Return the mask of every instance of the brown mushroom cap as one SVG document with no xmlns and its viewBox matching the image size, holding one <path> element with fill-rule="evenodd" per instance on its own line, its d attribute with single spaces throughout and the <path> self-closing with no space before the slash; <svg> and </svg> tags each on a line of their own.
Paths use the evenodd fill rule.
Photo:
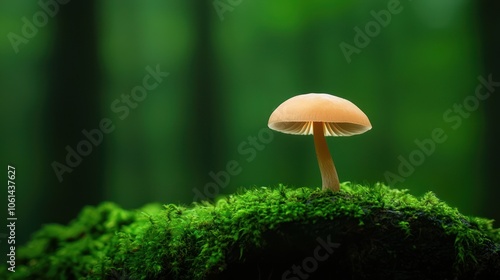
<svg viewBox="0 0 500 280">
<path fill-rule="evenodd" d="M 313 122 L 324 122 L 324 136 L 349 136 L 363 133 L 371 129 L 372 127 L 368 118 L 358 107 L 348 100 L 328 94 L 322 93 L 310 93 L 295 96 L 285 101 L 274 110 L 269 119 L 268 125 L 271 129 L 285 133 L 305 135 L 313 134 Z"/>
</svg>

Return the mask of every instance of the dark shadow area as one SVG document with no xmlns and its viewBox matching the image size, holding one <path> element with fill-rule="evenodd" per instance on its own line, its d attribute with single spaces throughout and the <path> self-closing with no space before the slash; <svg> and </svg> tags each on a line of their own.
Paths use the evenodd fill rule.
<svg viewBox="0 0 500 280">
<path fill-rule="evenodd" d="M 56 29 L 52 54 L 48 63 L 49 69 L 48 97 L 46 101 L 46 120 L 48 151 L 52 161 L 46 165 L 49 180 L 43 185 L 46 189 L 39 200 L 40 208 L 45 210 L 41 213 L 43 221 L 66 223 L 75 217 L 84 205 L 92 205 L 102 201 L 103 179 L 103 161 L 105 137 L 98 131 L 102 117 L 101 110 L 101 74 L 98 56 L 97 25 L 95 1 L 75 1 L 61 8 L 59 14 L 55 19 Z M 59 163 L 55 168 L 53 160 Z M 87 131 L 87 136 L 81 131 Z"/>
<path fill-rule="evenodd" d="M 498 205 L 498 199 L 500 195 L 499 181 L 500 181 L 498 162 L 500 158 L 500 132 L 498 122 L 500 119 L 500 56 L 499 52 L 500 48 L 500 36 L 498 35 L 500 30 L 500 17 L 497 16 L 500 9 L 500 2 L 492 0 L 482 0 L 477 2 L 478 7 L 479 33 L 482 40 L 481 44 L 483 53 L 484 75 L 485 80 L 490 74 L 495 85 L 492 94 L 484 103 L 486 127 L 485 132 L 485 141 L 483 151 L 485 162 L 486 198 L 487 202 L 486 204 L 485 215 L 495 220 L 495 226 L 500 226 L 500 211 Z"/>
</svg>

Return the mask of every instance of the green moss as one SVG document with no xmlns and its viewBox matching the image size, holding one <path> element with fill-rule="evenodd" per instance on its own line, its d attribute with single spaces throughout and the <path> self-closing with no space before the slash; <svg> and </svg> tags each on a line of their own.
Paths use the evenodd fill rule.
<svg viewBox="0 0 500 280">
<path fill-rule="evenodd" d="M 418 199 L 404 190 L 392 189 L 381 184 L 369 187 L 344 182 L 339 193 L 307 188 L 290 189 L 284 186 L 273 188 L 255 188 L 221 198 L 214 203 L 203 202 L 188 206 L 150 204 L 137 211 L 126 211 L 111 203 L 104 203 L 96 207 L 88 207 L 68 226 L 48 225 L 36 233 L 28 244 L 18 250 L 16 272 L 11 274 L 3 267 L 0 278 L 9 276 L 13 279 L 261 279 L 282 279 L 282 273 L 313 255 L 315 249 L 325 240 L 338 244 L 325 261 L 317 261 L 317 266 L 308 279 L 332 279 L 339 275 L 348 275 L 353 279 L 362 279 L 368 275 L 393 279 L 467 279 L 500 276 L 500 231 L 492 227 L 492 221 L 481 218 L 464 216 L 456 209 L 441 201 L 431 192 Z"/>
</svg>

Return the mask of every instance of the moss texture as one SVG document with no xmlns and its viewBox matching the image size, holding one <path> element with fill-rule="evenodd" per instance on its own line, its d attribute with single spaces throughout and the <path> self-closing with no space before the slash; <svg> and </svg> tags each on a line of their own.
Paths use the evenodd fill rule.
<svg viewBox="0 0 500 280">
<path fill-rule="evenodd" d="M 16 273 L 11 273 L 3 267 L 0 273 L 0 279 L 291 279 L 500 279 L 500 231 L 492 228 L 492 220 L 465 216 L 443 202 L 430 192 L 418 199 L 404 190 L 392 189 L 381 184 L 366 186 L 343 183 L 340 192 L 334 193 L 318 189 L 302 188 L 293 189 L 283 186 L 272 188 L 255 188 L 221 198 L 214 203 L 203 202 L 190 206 L 152 204 L 135 211 L 124 210 L 112 203 L 107 202 L 95 207 L 86 207 L 70 225 L 47 225 L 34 234 L 30 242 L 17 250 Z"/>
</svg>

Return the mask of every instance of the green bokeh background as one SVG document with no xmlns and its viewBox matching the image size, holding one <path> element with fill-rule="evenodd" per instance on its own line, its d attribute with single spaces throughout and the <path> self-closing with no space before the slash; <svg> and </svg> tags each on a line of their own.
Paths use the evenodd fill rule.
<svg viewBox="0 0 500 280">
<path fill-rule="evenodd" d="M 350 64 L 339 46 L 343 42 L 355 46 L 356 26 L 365 31 L 366 24 L 374 20 L 372 13 L 385 10 L 396 1 L 263 1 L 186 1 L 176 0 L 118 1 L 74 1 L 63 5 L 26 43 L 13 47 L 7 34 L 22 35 L 23 17 L 33 22 L 33 16 L 44 10 L 37 1 L 1 1 L 0 6 L 0 107 L 2 135 L 0 140 L 1 166 L 14 165 L 17 171 L 16 186 L 17 244 L 23 244 L 32 232 L 45 223 L 67 223 L 85 205 L 111 200 L 126 208 L 136 208 L 153 201 L 188 204 L 194 200 L 195 188 L 203 192 L 205 185 L 218 182 L 208 175 L 224 171 L 229 162 L 237 162 L 241 172 L 229 178 L 227 187 L 217 189 L 222 194 L 234 192 L 240 187 L 288 185 L 318 187 L 321 183 L 312 137 L 281 134 L 267 129 L 267 121 L 272 111 L 287 98 L 307 92 L 326 92 L 351 100 L 367 114 L 373 126 L 372 130 L 360 136 L 327 139 L 341 181 L 364 183 L 386 182 L 386 172 L 398 173 L 399 157 L 407 158 L 417 147 L 414 141 L 430 138 L 433 129 L 442 128 L 447 138 L 402 182 L 397 182 L 393 187 L 410 189 L 410 193 L 420 195 L 429 190 L 466 214 L 499 218 L 500 214 L 489 198 L 496 188 L 488 172 L 496 162 L 488 160 L 488 133 L 498 132 L 498 127 L 488 122 L 489 115 L 498 116 L 493 104 L 498 104 L 497 92 L 484 101 L 455 129 L 442 117 L 445 112 L 474 94 L 480 76 L 486 77 L 494 71 L 488 67 L 487 42 L 479 4 L 471 0 L 445 1 L 399 1 L 399 12 L 371 38 L 369 44 L 350 56 Z M 103 118 L 109 118 L 115 127 L 88 156 L 59 182 L 51 165 L 55 160 L 64 164 L 67 144 L 74 149 L 85 137 L 80 131 L 96 129 Z M 171 73 L 122 119 L 110 106 L 142 82 L 147 66 Z M 3 238 L 0 244 L 3 253 L 8 249 Z"/>
</svg>

